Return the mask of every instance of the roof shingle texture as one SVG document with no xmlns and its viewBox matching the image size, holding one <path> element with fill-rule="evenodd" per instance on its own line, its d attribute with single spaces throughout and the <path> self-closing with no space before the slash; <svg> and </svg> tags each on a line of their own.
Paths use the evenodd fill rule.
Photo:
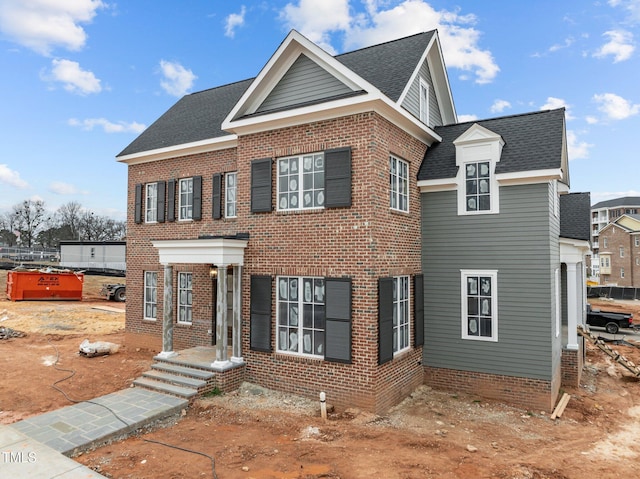
<svg viewBox="0 0 640 479">
<path fill-rule="evenodd" d="M 566 194 L 560 196 L 560 236 L 564 238 L 574 239 L 588 241 L 590 240 L 590 231 L 591 227 L 590 220 L 590 193 L 572 193 Z"/>
<path fill-rule="evenodd" d="M 142 133 L 117 156 L 123 156 L 220 137 L 229 134 L 221 129 L 221 124 L 254 80 L 254 78 L 186 95 L 182 98 Z M 418 65 L 419 61 L 436 31 L 430 31 L 339 55 L 334 57 L 352 71 L 376 87 L 392 100 L 397 101 Z"/>
<path fill-rule="evenodd" d="M 418 174 L 418 180 L 453 178 L 457 175 L 455 140 L 473 125 L 478 124 L 501 136 L 505 143 L 500 160 L 496 166 L 495 174 L 558 168 L 562 166 L 564 120 L 564 108 L 543 111 L 436 127 L 435 132 L 442 137 L 442 142 L 432 145 L 427 151 Z"/>
<path fill-rule="evenodd" d="M 640 206 L 640 197 L 623 197 L 619 198 L 603 201 L 596 204 L 592 206 L 592 209 L 609 208 L 619 207 L 626 206 Z"/>
</svg>

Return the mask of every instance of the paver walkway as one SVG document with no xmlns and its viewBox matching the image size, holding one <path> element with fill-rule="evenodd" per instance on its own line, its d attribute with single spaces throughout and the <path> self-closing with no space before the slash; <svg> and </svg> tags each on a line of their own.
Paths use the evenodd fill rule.
<svg viewBox="0 0 640 479">
<path fill-rule="evenodd" d="M 87 478 L 101 478 L 101 476 L 61 455 L 70 456 L 107 442 L 128 436 L 134 431 L 165 418 L 179 414 L 181 410 L 188 406 L 188 400 L 140 388 L 130 388 L 91 400 L 72 405 L 5 426 L 0 427 L 0 478 L 66 479 Z"/>
</svg>

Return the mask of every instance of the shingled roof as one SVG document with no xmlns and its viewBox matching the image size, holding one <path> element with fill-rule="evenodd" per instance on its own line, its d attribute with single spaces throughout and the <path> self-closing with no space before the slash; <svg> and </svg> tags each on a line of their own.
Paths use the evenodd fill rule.
<svg viewBox="0 0 640 479">
<path fill-rule="evenodd" d="M 623 197 L 610 200 L 606 200 L 598 203 L 592 206 L 592 209 L 609 208 L 628 206 L 640 206 L 640 197 Z"/>
<path fill-rule="evenodd" d="M 217 138 L 229 134 L 221 129 L 221 124 L 254 79 L 246 80 L 194 93 L 184 96 L 122 151 L 117 157 L 205 140 Z M 373 85 L 395 102 L 398 100 L 435 32 L 430 31 L 339 55 L 334 57 L 352 71 Z"/>
<path fill-rule="evenodd" d="M 562 166 L 564 121 L 564 108 L 548 110 L 484 120 L 480 120 L 438 127 L 434 131 L 442 137 L 442 142 L 433 145 L 427 151 L 418 174 L 418 180 L 453 178 L 457 175 L 455 140 L 473 125 L 477 124 L 501 136 L 505 143 L 500 160 L 496 166 L 496 174 L 559 168 Z"/>
<path fill-rule="evenodd" d="M 591 227 L 590 220 L 590 193 L 571 193 L 560 196 L 560 236 L 564 238 L 588 241 L 590 240 L 590 231 Z"/>
</svg>

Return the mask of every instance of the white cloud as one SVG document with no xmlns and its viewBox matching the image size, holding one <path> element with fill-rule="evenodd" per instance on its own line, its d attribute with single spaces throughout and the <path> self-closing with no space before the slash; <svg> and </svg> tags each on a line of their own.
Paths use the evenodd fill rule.
<svg viewBox="0 0 640 479">
<path fill-rule="evenodd" d="M 464 114 L 462 115 L 458 115 L 458 122 L 462 123 L 467 122 L 475 121 L 478 119 L 477 115 L 469 114 Z"/>
<path fill-rule="evenodd" d="M 626 10 L 628 14 L 627 21 L 631 23 L 636 23 L 640 22 L 640 0 L 609 0 L 609 5 L 614 8 L 619 6 Z"/>
<path fill-rule="evenodd" d="M 579 140 L 577 134 L 571 130 L 567 130 L 567 137 L 568 157 L 570 161 L 580 159 L 584 159 L 589 157 L 589 150 L 595 145 Z"/>
<path fill-rule="evenodd" d="M 565 100 L 558 98 L 552 97 L 548 97 L 545 104 L 540 107 L 540 110 L 551 110 L 565 107 L 565 117 L 567 121 L 572 120 L 576 117 L 572 115 L 570 110 L 571 106 L 565 102 Z"/>
<path fill-rule="evenodd" d="M 593 100 L 599 105 L 598 109 L 606 115 L 607 119 L 614 120 L 620 120 L 625 119 L 640 113 L 640 104 L 632 104 L 627 100 L 613 93 L 606 93 L 602 94 L 597 94 L 593 96 Z"/>
<path fill-rule="evenodd" d="M 70 50 L 80 50 L 84 45 L 88 36 L 81 25 L 91 22 L 98 9 L 106 7 L 102 0 L 1 0 L 0 5 L 0 31 L 15 42 L 43 55 L 49 55 L 54 48 L 58 46 Z"/>
<path fill-rule="evenodd" d="M 182 96 L 188 92 L 188 90 L 192 88 L 194 82 L 197 77 L 192 71 L 187 69 L 177 62 L 173 62 L 161 60 L 160 65 L 164 80 L 161 80 L 161 87 L 169 94 L 178 97 Z"/>
<path fill-rule="evenodd" d="M 614 63 L 624 61 L 629 59 L 633 53 L 635 49 L 633 42 L 633 33 L 623 30 L 612 30 L 604 33 L 603 36 L 609 37 L 609 42 L 606 43 L 593 54 L 594 57 L 600 58 L 604 58 L 610 55 L 614 57 Z"/>
<path fill-rule="evenodd" d="M 589 124 L 596 124 L 598 123 L 598 119 L 596 117 L 592 116 L 587 116 L 586 118 L 585 116 L 585 121 Z"/>
<path fill-rule="evenodd" d="M 84 95 L 92 93 L 98 93 L 102 90 L 101 81 L 92 72 L 82 69 L 78 63 L 73 61 L 62 59 L 54 59 L 52 62 L 52 69 L 49 75 L 43 79 L 64 83 L 64 89 L 70 92 Z"/>
<path fill-rule="evenodd" d="M 54 181 L 49 184 L 48 190 L 54 194 L 63 195 L 85 194 L 89 194 L 85 191 L 80 191 L 73 185 L 66 183 L 58 181 Z"/>
<path fill-rule="evenodd" d="M 134 122 L 129 123 L 121 121 L 116 123 L 110 121 L 104 118 L 91 118 L 80 120 L 73 118 L 68 120 L 69 125 L 81 128 L 88 131 L 92 130 L 96 127 L 101 127 L 105 133 L 122 133 L 120 132 L 128 133 L 130 132 L 140 134 L 146 127 L 146 125 L 140 123 Z"/>
<path fill-rule="evenodd" d="M 5 164 L 0 164 L 0 182 L 17 188 L 24 189 L 28 187 L 28 183 L 22 179 L 17 171 L 11 169 Z"/>
<path fill-rule="evenodd" d="M 389 2 L 382 0 L 362 0 L 366 8 L 364 12 L 352 16 L 349 0 L 327 0 L 323 2 L 312 0 L 299 0 L 296 4 L 292 3 L 287 4 L 281 14 L 281 18 L 290 28 L 294 28 L 331 53 L 336 53 L 330 43 L 330 35 L 337 32 L 345 35 L 344 47 L 349 50 L 367 46 L 434 29 L 438 29 L 447 66 L 462 70 L 465 78 L 474 75 L 476 83 L 487 83 L 492 81 L 500 70 L 490 51 L 481 49 L 479 43 L 481 33 L 471 26 L 477 21 L 474 15 L 461 15 L 456 11 L 436 10 L 424 0 L 404 0 L 392 7 L 388 7 Z"/>
<path fill-rule="evenodd" d="M 574 37 L 569 37 L 565 39 L 563 43 L 557 44 L 552 45 L 549 49 L 549 52 L 553 52 L 566 48 L 570 47 L 575 41 Z"/>
<path fill-rule="evenodd" d="M 511 108 L 511 103 L 505 100 L 500 99 L 496 99 L 492 105 L 491 104 L 490 111 L 493 113 L 499 113 L 503 112 L 506 108 Z"/>
<path fill-rule="evenodd" d="M 235 29 L 238 27 L 243 26 L 245 21 L 246 7 L 242 4 L 241 10 L 239 14 L 233 13 L 227 16 L 225 24 L 225 36 L 232 38 L 235 36 Z"/>
</svg>

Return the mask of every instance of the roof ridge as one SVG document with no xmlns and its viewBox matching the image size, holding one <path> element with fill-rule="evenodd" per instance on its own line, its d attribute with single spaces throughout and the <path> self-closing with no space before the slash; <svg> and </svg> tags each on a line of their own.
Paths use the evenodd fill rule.
<svg viewBox="0 0 640 479">
<path fill-rule="evenodd" d="M 555 109 L 550 109 L 527 112 L 488 118 L 478 119 L 466 121 L 448 125 L 443 125 L 436 128 L 446 127 L 456 125 L 472 124 L 475 123 L 489 121 L 506 119 L 520 117 L 536 115 L 540 114 L 556 112 L 561 110 L 564 111 L 566 107 L 562 107 Z"/>
<path fill-rule="evenodd" d="M 338 54 L 333 56 L 335 58 L 346 55 L 370 49 L 397 42 L 410 39 L 411 38 L 423 35 L 432 33 L 437 31 L 437 29 L 432 29 L 434 30 L 425 31 L 403 37 L 390 40 L 372 45 L 367 46 L 354 50 L 349 51 Z"/>
<path fill-rule="evenodd" d="M 230 86 L 249 81 L 252 81 L 256 78 L 254 77 L 250 78 L 247 78 L 242 80 L 234 81 L 229 83 L 223 84 L 197 91 L 186 94 L 183 96 L 189 96 L 207 92 Z"/>
</svg>

